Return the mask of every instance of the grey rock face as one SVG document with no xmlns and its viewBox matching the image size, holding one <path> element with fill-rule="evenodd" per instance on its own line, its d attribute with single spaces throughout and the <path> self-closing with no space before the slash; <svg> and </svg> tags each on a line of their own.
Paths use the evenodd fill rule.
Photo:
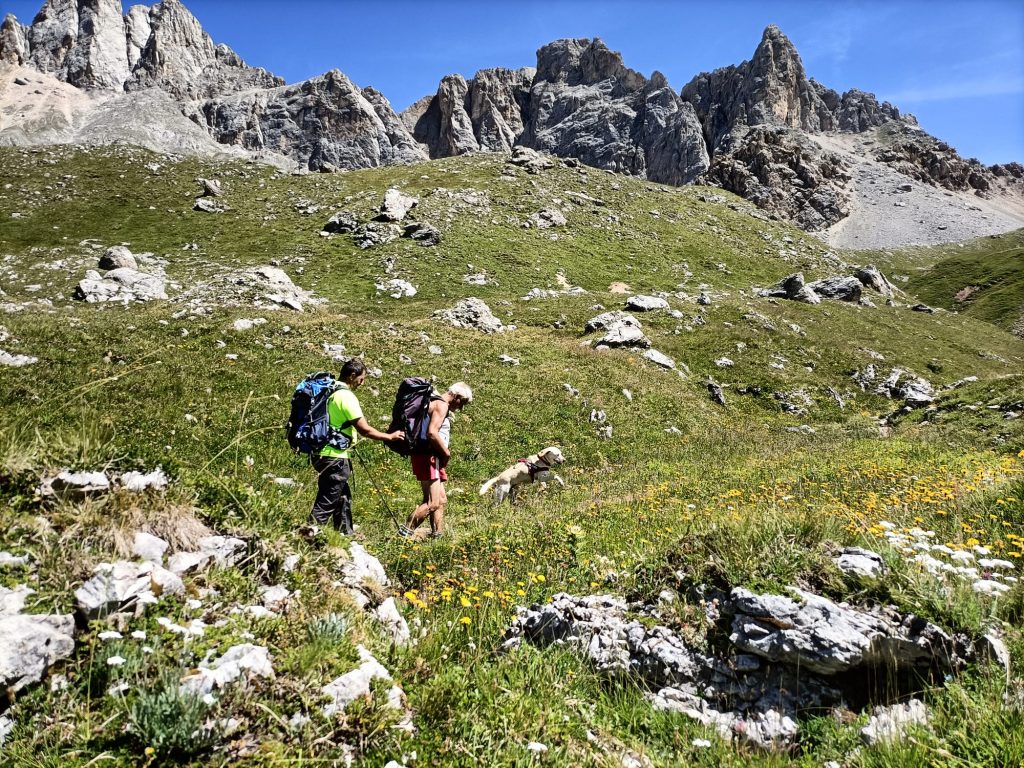
<svg viewBox="0 0 1024 768">
<path fill-rule="evenodd" d="M 30 52 L 29 63 L 40 71 L 59 75 L 64 68 L 67 57 L 77 43 L 78 27 L 78 8 L 75 0 L 47 0 L 33 21 L 28 35 Z"/>
<path fill-rule="evenodd" d="M 0 688 L 18 691 L 30 684 L 39 682 L 49 667 L 59 660 L 70 657 L 74 649 L 74 619 L 72 615 L 32 615 L 15 614 L 0 616 Z"/>
<path fill-rule="evenodd" d="M 150 34 L 135 63 L 131 79 L 126 85 L 127 91 L 156 86 L 170 93 L 180 100 L 200 99 L 252 88 L 273 88 L 283 84 L 283 80 L 261 69 L 247 66 L 237 54 L 225 45 L 215 45 L 196 19 L 179 0 L 165 0 L 151 7 L 149 14 Z M 131 46 L 126 37 L 140 33 L 145 27 L 137 17 L 127 31 L 122 26 L 126 55 Z"/>
<path fill-rule="evenodd" d="M 849 168 L 838 155 L 822 151 L 816 144 L 807 140 L 799 130 L 776 126 L 758 126 L 751 128 L 739 127 L 731 134 L 729 151 L 716 153 L 706 180 L 744 197 L 770 213 L 793 222 L 810 232 L 823 229 L 848 216 L 848 200 L 845 187 L 850 178 Z"/>
<path fill-rule="evenodd" d="M 152 32 L 149 7 L 144 5 L 133 5 L 124 16 L 126 42 L 126 50 L 129 68 L 133 71 L 139 60 Z"/>
<path fill-rule="evenodd" d="M 677 185 L 692 182 L 709 167 L 707 153 L 694 112 L 669 87 L 663 76 L 656 72 L 650 82 L 639 73 L 625 67 L 619 54 L 611 52 L 600 40 L 573 39 L 551 42 L 538 51 L 537 72 L 531 89 L 530 112 L 520 144 L 565 157 L 574 157 L 589 165 Z"/>
<path fill-rule="evenodd" d="M 472 297 L 461 300 L 453 308 L 435 311 L 434 316 L 446 321 L 455 327 L 473 329 L 488 333 L 500 332 L 506 329 L 499 318 L 495 317 L 486 303 L 478 298 Z"/>
<path fill-rule="evenodd" d="M 879 105 L 871 94 L 852 91 L 842 96 L 808 79 L 799 55 L 789 39 L 775 25 L 769 25 L 751 60 L 697 76 L 682 89 L 682 98 L 693 105 L 703 128 L 707 144 L 714 154 L 731 152 L 737 137 L 746 126 L 774 125 L 814 132 L 840 130 L 864 130 L 899 117 L 898 110 L 887 104 Z"/>
<path fill-rule="evenodd" d="M 950 190 L 969 191 L 984 197 L 995 183 L 997 178 L 1006 174 L 999 166 L 986 167 L 974 159 L 965 160 L 948 144 L 926 133 L 914 124 L 895 123 L 887 127 L 889 134 L 885 143 L 874 151 L 874 159 L 887 164 L 901 173 L 911 178 Z"/>
<path fill-rule="evenodd" d="M 25 63 L 29 57 L 28 27 L 21 25 L 12 14 L 6 15 L 0 28 L 0 63 L 8 63 L 19 66 Z"/>
<path fill-rule="evenodd" d="M 345 169 L 364 168 L 423 160 L 427 157 L 407 132 L 385 99 L 372 90 L 362 91 L 337 69 L 323 75 L 291 86 L 246 92 L 201 104 L 195 116 L 220 143 L 235 145 L 251 150 L 270 150 L 287 155 L 312 171 L 330 167 Z"/>
<path fill-rule="evenodd" d="M 523 130 L 523 116 L 527 109 L 534 71 L 531 67 L 517 70 L 497 68 L 478 71 L 470 82 L 456 74 L 443 78 L 435 95 L 426 97 L 404 111 L 400 117 L 416 140 L 427 147 L 430 157 L 445 157 L 476 151 L 510 151 Z"/>
<path fill-rule="evenodd" d="M 78 30 L 76 43 L 69 53 L 64 66 L 63 79 L 72 85 L 88 88 L 122 89 L 130 75 L 121 0 L 80 0 L 78 4 Z"/>
</svg>

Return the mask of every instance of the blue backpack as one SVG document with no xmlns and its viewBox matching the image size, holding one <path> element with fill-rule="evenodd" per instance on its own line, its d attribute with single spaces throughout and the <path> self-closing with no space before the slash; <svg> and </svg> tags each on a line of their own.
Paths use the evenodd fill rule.
<svg viewBox="0 0 1024 768">
<path fill-rule="evenodd" d="M 318 372 L 305 377 L 297 386 L 292 396 L 290 416 L 286 425 L 286 436 L 291 449 L 297 453 L 316 455 L 325 447 L 329 446 L 341 450 L 347 449 L 352 443 L 351 437 L 330 426 L 328 411 L 328 400 L 340 386 L 330 373 Z"/>
</svg>

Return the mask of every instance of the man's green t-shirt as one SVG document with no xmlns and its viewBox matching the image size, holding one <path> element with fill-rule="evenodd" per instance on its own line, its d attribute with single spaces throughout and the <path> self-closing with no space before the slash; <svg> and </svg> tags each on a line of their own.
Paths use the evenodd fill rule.
<svg viewBox="0 0 1024 768">
<path fill-rule="evenodd" d="M 355 394 L 347 385 L 341 384 L 339 389 L 328 400 L 328 414 L 330 426 L 336 429 L 341 429 L 344 434 L 350 437 L 351 441 L 350 448 L 343 451 L 330 446 L 323 447 L 320 452 L 320 456 L 331 458 L 350 458 L 350 450 L 356 443 L 359 437 L 353 423 L 363 417 L 361 407 Z M 342 429 L 347 422 L 348 426 Z"/>
</svg>

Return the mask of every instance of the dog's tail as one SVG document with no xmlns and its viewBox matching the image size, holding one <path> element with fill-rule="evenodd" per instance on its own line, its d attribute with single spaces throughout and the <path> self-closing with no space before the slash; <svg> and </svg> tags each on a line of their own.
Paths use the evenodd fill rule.
<svg viewBox="0 0 1024 768">
<path fill-rule="evenodd" d="M 483 496 L 487 494 L 495 484 L 497 482 L 497 478 L 492 478 L 486 482 L 482 485 L 479 491 L 479 495 Z"/>
</svg>

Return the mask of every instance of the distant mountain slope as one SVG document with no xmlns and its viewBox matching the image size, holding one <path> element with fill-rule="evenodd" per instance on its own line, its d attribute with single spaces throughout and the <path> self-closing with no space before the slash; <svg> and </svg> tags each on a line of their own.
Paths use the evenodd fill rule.
<svg viewBox="0 0 1024 768">
<path fill-rule="evenodd" d="M 938 255 L 938 260 L 920 272 L 912 273 L 907 284 L 908 289 L 928 303 L 974 317 L 1004 328 L 1024 338 L 1024 229 L 1000 237 L 984 238 Z M 927 256 L 934 261 L 936 255 L 933 250 Z"/>
</svg>

